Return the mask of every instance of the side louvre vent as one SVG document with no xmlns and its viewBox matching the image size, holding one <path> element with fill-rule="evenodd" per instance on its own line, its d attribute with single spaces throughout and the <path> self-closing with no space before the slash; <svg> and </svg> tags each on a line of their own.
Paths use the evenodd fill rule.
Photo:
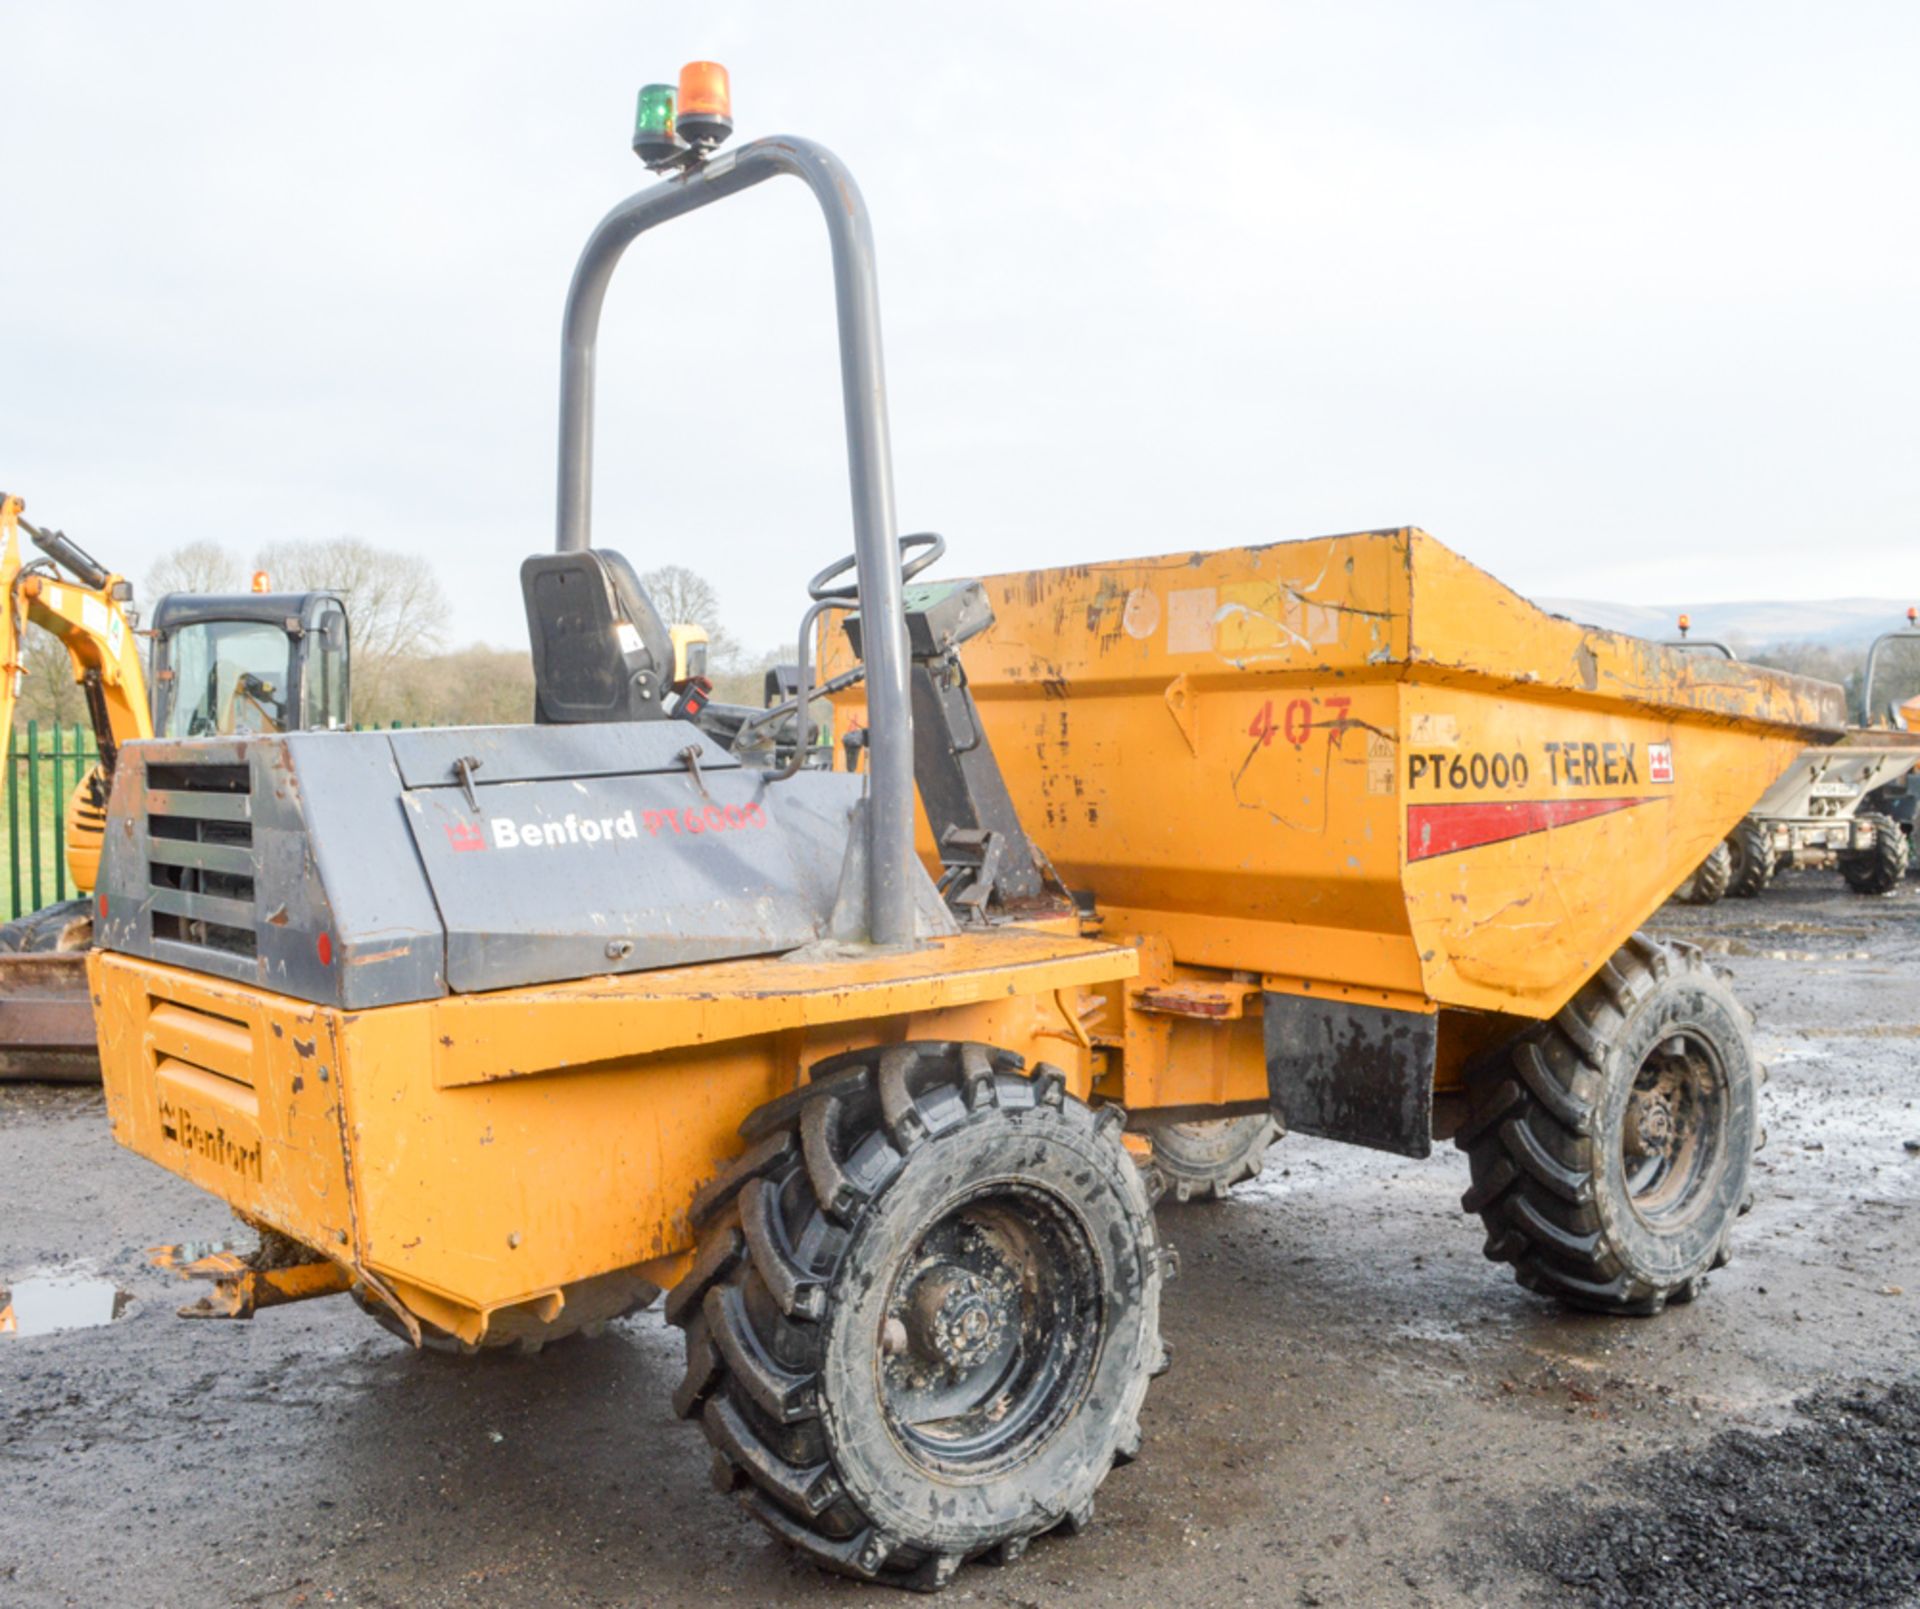
<svg viewBox="0 0 1920 1609">
<path fill-rule="evenodd" d="M 256 954 L 252 802 L 248 765 L 166 763 L 147 768 L 148 873 L 153 938 L 250 959 Z"/>
</svg>

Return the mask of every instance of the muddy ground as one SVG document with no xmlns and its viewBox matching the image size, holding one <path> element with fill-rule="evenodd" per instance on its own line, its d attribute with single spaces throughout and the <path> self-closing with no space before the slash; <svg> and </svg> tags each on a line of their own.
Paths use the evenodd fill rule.
<svg viewBox="0 0 1920 1609">
<path fill-rule="evenodd" d="M 1184 1265 L 1166 1312 L 1175 1365 L 1149 1396 L 1144 1457 L 1109 1480 L 1087 1536 L 1041 1541 L 1014 1567 L 965 1570 L 946 1601 L 1014 1605 L 1920 1602 L 1920 1139 L 1920 882 L 1885 900 L 1852 897 L 1832 874 L 1802 874 L 1760 900 L 1661 913 L 1657 927 L 1713 948 L 1758 1013 L 1762 1056 L 1773 1068 L 1757 1201 L 1729 1266 L 1699 1302 L 1648 1321 L 1572 1316 L 1523 1291 L 1480 1256 L 1481 1234 L 1457 1209 L 1467 1170 L 1453 1150 L 1416 1164 L 1292 1137 L 1230 1204 L 1166 1210 Z M 143 1246 L 230 1232 L 220 1206 L 109 1144 L 96 1092 L 0 1090 L 0 1284 L 44 1270 L 98 1270 L 132 1295 L 114 1323 L 55 1335 L 0 1338 L 0 1604 L 553 1604 L 902 1601 L 797 1565 L 708 1486 L 705 1442 L 668 1415 L 680 1348 L 655 1311 L 539 1357 L 464 1361 L 414 1355 L 340 1299 L 230 1324 L 175 1319 L 183 1289 L 145 1266 Z"/>
</svg>

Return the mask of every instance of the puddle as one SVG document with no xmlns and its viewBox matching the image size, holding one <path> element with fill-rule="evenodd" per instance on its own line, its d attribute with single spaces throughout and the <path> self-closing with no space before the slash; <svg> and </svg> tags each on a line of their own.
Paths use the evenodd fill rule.
<svg viewBox="0 0 1920 1609">
<path fill-rule="evenodd" d="M 110 1281 L 86 1274 L 31 1274 L 15 1281 L 10 1288 L 0 1285 L 0 1335 L 26 1337 L 107 1325 L 125 1314 L 132 1295 Z"/>
</svg>

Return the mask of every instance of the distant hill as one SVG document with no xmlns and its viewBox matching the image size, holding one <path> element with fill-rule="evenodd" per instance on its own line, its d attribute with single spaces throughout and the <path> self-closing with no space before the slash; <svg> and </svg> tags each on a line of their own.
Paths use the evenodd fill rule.
<svg viewBox="0 0 1920 1609">
<path fill-rule="evenodd" d="M 1753 651 L 1781 645 L 1820 645 L 1837 651 L 1862 650 L 1879 634 L 1904 627 L 1908 600 L 1854 598 L 1808 602 L 1728 602 L 1638 606 L 1588 600 L 1536 598 L 1538 606 L 1581 622 L 1660 641 L 1677 637 L 1677 618 L 1683 609 L 1691 616 L 1691 637 L 1717 639 Z"/>
</svg>

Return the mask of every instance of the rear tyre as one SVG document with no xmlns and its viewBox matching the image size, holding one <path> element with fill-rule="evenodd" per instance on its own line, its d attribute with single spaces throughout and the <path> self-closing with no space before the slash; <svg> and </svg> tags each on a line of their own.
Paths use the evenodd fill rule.
<svg viewBox="0 0 1920 1609">
<path fill-rule="evenodd" d="M 1147 1128 L 1154 1147 L 1150 1171 L 1156 1199 L 1180 1202 L 1225 1200 L 1232 1187 L 1261 1173 L 1267 1151 L 1284 1131 L 1270 1114 L 1158 1125 Z"/>
<path fill-rule="evenodd" d="M 1731 1225 L 1749 1205 L 1750 1159 L 1757 1143 L 1757 1082 L 1748 1013 L 1695 949 L 1634 936 L 1551 1022 L 1539 1025 L 1477 1067 L 1471 1076 L 1472 1112 L 1456 1142 L 1470 1158 L 1472 1184 L 1462 1206 L 1484 1219 L 1487 1257 L 1513 1265 L 1520 1284 L 1575 1307 L 1616 1314 L 1649 1314 L 1698 1294 L 1710 1270 L 1729 1260 Z"/>
<path fill-rule="evenodd" d="M 1908 856 L 1908 843 L 1897 823 L 1886 815 L 1860 815 L 1857 820 L 1872 824 L 1875 841 L 1870 849 L 1847 852 L 1839 857 L 1839 868 L 1849 886 L 1857 893 L 1868 895 L 1887 894 L 1897 888 L 1905 875 Z"/>
<path fill-rule="evenodd" d="M 976 1555 L 1009 1562 L 1040 1532 L 1084 1527 L 1109 1468 L 1134 1456 L 1147 1380 L 1164 1359 L 1158 1324 L 1161 1259 L 1144 1181 L 1119 1140 L 1124 1116 L 1113 1106 L 1095 1112 L 1065 1094 L 1062 1073 L 1044 1064 L 1025 1077 L 1020 1058 L 975 1044 L 922 1043 L 858 1050 L 817 1065 L 808 1085 L 761 1108 L 741 1126 L 750 1148 L 697 1196 L 690 1215 L 699 1236 L 693 1270 L 667 1296 L 666 1317 L 686 1331 L 687 1371 L 673 1401 L 680 1417 L 699 1419 L 715 1451 L 714 1480 L 772 1532 L 823 1566 L 869 1580 L 933 1591 Z"/>
<path fill-rule="evenodd" d="M 529 1309 L 507 1309 L 495 1315 L 486 1335 L 477 1345 L 436 1326 L 420 1320 L 420 1350 L 455 1356 L 498 1355 L 509 1351 L 536 1355 L 547 1346 L 577 1335 L 596 1335 L 610 1321 L 649 1306 L 660 1294 L 659 1288 L 630 1274 L 618 1272 L 587 1279 L 566 1288 L 566 1301 L 558 1318 L 542 1321 Z M 350 1292 L 359 1307 L 383 1329 L 412 1345 L 412 1338 L 396 1313 L 358 1284 Z"/>
<path fill-rule="evenodd" d="M 1751 816 L 1744 818 L 1724 840 L 1730 856 L 1730 879 L 1727 893 L 1733 897 L 1750 898 L 1763 893 L 1776 872 L 1776 856 L 1772 833 L 1763 822 Z"/>
<path fill-rule="evenodd" d="M 1715 845 L 1704 860 L 1674 893 L 1673 898 L 1680 903 L 1696 906 L 1710 906 L 1718 903 L 1728 892 L 1732 876 L 1732 861 L 1728 846 L 1724 841 Z"/>
</svg>

